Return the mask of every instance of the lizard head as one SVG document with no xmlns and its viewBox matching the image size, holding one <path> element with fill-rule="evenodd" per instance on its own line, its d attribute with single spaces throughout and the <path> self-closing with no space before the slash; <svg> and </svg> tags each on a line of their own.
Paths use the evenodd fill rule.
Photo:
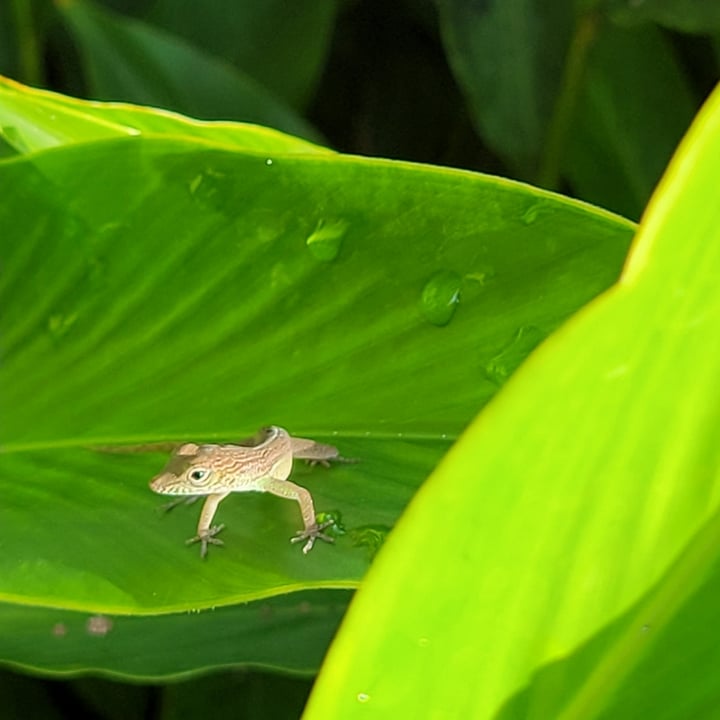
<svg viewBox="0 0 720 720">
<path fill-rule="evenodd" d="M 200 495 L 212 493 L 216 471 L 208 460 L 206 448 L 192 443 L 187 443 L 176 449 L 162 472 L 151 480 L 150 487 L 155 493 L 170 495 Z"/>
</svg>

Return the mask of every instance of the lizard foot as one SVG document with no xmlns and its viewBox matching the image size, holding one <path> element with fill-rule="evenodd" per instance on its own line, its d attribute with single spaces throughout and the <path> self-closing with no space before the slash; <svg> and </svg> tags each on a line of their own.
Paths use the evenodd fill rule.
<svg viewBox="0 0 720 720">
<path fill-rule="evenodd" d="M 326 528 L 334 523 L 334 520 L 329 520 L 319 525 L 317 524 L 312 525 L 299 532 L 291 539 L 291 543 L 297 543 L 306 540 L 306 542 L 302 549 L 303 553 L 307 554 L 313 547 L 316 539 L 320 539 L 326 542 L 334 543 L 334 538 L 322 532 Z"/>
<path fill-rule="evenodd" d="M 215 537 L 219 532 L 223 530 L 225 526 L 223 523 L 219 525 L 210 527 L 209 529 L 202 534 L 199 534 L 187 540 L 186 545 L 193 544 L 197 542 L 201 542 L 201 549 L 200 554 L 203 559 L 207 556 L 208 544 L 220 545 L 224 545 L 223 541 Z"/>
</svg>

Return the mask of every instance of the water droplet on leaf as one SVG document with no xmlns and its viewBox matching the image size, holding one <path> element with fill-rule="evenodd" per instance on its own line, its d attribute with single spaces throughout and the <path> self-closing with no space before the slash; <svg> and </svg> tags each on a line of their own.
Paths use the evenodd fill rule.
<svg viewBox="0 0 720 720">
<path fill-rule="evenodd" d="M 522 216 L 521 215 L 521 220 L 524 224 L 529 225 L 533 223 L 537 220 L 539 214 L 540 208 L 539 204 L 535 203 L 526 209 Z"/>
<path fill-rule="evenodd" d="M 351 530 L 350 535 L 351 540 L 354 546 L 359 547 L 365 547 L 368 551 L 370 561 L 382 546 L 391 529 L 389 526 L 376 524 L 357 527 Z"/>
<path fill-rule="evenodd" d="M 342 513 L 338 510 L 330 510 L 332 511 L 321 512 L 317 513 L 316 518 L 318 524 L 322 525 L 325 523 L 332 522 L 322 531 L 332 536 L 340 536 L 345 534 L 346 530 L 342 522 Z"/>
<path fill-rule="evenodd" d="M 448 270 L 443 270 L 434 274 L 428 281 L 422 290 L 421 301 L 421 311 L 426 320 L 437 326 L 445 326 L 451 321 L 460 300 L 461 277 L 456 273 Z"/>
<path fill-rule="evenodd" d="M 57 314 L 51 315 L 48 319 L 47 327 L 49 332 L 56 340 L 64 337 L 78 318 L 78 312 L 65 314 Z"/>
<path fill-rule="evenodd" d="M 342 220 L 332 221 L 323 221 L 321 220 L 314 231 L 306 240 L 306 245 L 316 259 L 325 262 L 330 262 L 336 259 L 340 252 L 342 242 L 348 226 L 347 222 Z"/>
<path fill-rule="evenodd" d="M 511 340 L 501 351 L 490 359 L 485 367 L 485 375 L 489 380 L 497 385 L 502 385 L 517 367 L 544 338 L 544 334 L 538 327 L 530 325 L 520 327 Z"/>
</svg>

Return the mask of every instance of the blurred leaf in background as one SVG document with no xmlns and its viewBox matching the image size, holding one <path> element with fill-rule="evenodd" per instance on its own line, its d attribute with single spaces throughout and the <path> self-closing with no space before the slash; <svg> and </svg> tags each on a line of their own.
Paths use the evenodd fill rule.
<svg viewBox="0 0 720 720">
<path fill-rule="evenodd" d="M 172 109 L 199 118 L 232 118 L 266 125 L 308 138 L 318 139 L 317 133 L 287 105 L 275 97 L 256 80 L 227 62 L 189 44 L 184 40 L 138 20 L 126 19 L 95 6 L 88 0 L 72 0 L 61 6 L 61 11 L 82 58 L 90 96 L 102 100 L 122 100 Z"/>
<path fill-rule="evenodd" d="M 720 4 L 703 0 L 645 0 L 641 2 L 630 0 L 607 0 L 607 6 L 613 19 L 623 23 L 636 24 L 654 22 L 670 28 L 689 33 L 715 33 L 720 32 Z"/>
<path fill-rule="evenodd" d="M 150 5 L 145 14 L 145 20 L 179 36 L 236 66 L 298 111 L 306 107 L 313 95 L 326 62 L 337 12 L 337 0 L 271 0 L 236 3 L 229 8 L 225 0 L 211 0 L 203 2 L 201 14 L 194 0 L 160 0 Z"/>
</svg>

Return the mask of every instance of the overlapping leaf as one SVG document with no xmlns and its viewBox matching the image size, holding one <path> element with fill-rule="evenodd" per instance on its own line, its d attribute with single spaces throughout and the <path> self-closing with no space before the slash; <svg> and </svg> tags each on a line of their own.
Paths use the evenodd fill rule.
<svg viewBox="0 0 720 720">
<path fill-rule="evenodd" d="M 720 351 L 720 217 L 716 195 L 720 180 L 720 92 L 716 91 L 675 159 L 651 205 L 620 283 L 582 312 L 542 346 L 465 433 L 415 499 L 373 567 L 330 653 L 306 717 L 428 715 L 485 718 L 563 718 L 712 717 L 720 696 L 720 686 L 711 670 L 718 657 L 714 629 L 720 541 L 719 365 Z"/>
</svg>

